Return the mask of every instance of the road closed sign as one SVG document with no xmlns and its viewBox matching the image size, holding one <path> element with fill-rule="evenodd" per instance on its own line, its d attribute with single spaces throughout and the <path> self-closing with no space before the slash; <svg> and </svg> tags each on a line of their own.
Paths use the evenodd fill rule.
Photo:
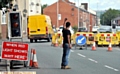
<svg viewBox="0 0 120 74">
<path fill-rule="evenodd" d="M 13 60 L 25 61 L 28 60 L 28 44 L 17 42 L 3 42 L 2 45 L 1 57 L 2 59 Z"/>
</svg>

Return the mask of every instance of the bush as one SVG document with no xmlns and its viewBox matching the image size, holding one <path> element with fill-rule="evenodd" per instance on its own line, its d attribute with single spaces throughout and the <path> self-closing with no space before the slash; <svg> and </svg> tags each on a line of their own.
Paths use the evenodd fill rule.
<svg viewBox="0 0 120 74">
<path fill-rule="evenodd" d="M 75 34 L 77 31 L 78 27 L 77 26 L 73 26 L 74 32 Z"/>
</svg>

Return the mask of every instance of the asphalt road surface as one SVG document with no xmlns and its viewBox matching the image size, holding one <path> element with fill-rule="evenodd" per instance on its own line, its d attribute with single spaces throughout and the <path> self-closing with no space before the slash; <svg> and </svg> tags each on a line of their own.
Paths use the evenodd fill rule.
<svg viewBox="0 0 120 74">
<path fill-rule="evenodd" d="M 105 47 L 98 47 L 96 51 L 91 51 L 91 47 L 88 47 L 87 51 L 86 49 L 82 50 L 81 49 L 80 51 L 78 47 L 75 51 L 74 46 L 71 50 L 71 54 L 69 60 L 69 66 L 73 69 L 66 70 L 60 69 L 62 54 L 62 48 L 60 47 L 54 47 L 50 45 L 52 44 L 45 41 L 40 41 L 36 43 L 29 43 L 29 41 L 24 41 L 29 44 L 29 51 L 30 53 L 30 49 L 34 48 L 36 50 L 37 54 L 37 60 L 40 68 L 38 69 L 21 68 L 11 69 L 11 71 L 36 71 L 37 74 L 120 74 L 120 48 L 116 47 L 114 47 L 112 48 L 112 52 L 108 52 L 107 49 L 109 48 Z M 29 54 L 28 58 L 30 56 Z"/>
</svg>

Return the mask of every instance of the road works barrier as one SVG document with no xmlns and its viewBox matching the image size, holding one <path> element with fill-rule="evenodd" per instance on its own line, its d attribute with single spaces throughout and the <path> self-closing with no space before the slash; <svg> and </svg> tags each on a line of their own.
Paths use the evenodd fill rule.
<svg viewBox="0 0 120 74">
<path fill-rule="evenodd" d="M 56 39 L 57 33 L 56 33 L 52 35 L 52 39 L 51 46 L 54 46 L 56 42 Z"/>
<path fill-rule="evenodd" d="M 73 39 L 74 42 L 72 43 L 76 44 L 76 41 L 75 41 L 77 37 L 81 35 L 85 36 L 87 40 L 86 44 L 89 45 L 93 44 L 93 43 L 95 39 L 94 37 L 95 37 L 94 33 L 90 33 L 82 32 L 77 32 L 74 36 L 74 41 Z"/>
<path fill-rule="evenodd" d="M 119 36 L 117 34 L 111 33 L 98 33 L 100 34 L 96 34 L 95 40 L 96 40 L 97 45 L 109 45 L 109 44 L 111 40 L 111 44 L 114 45 L 119 45 Z"/>
<path fill-rule="evenodd" d="M 50 45 L 57 47 L 58 46 L 62 46 L 63 42 L 63 37 L 61 33 L 56 33 L 56 34 L 52 36 L 52 44 Z M 74 35 L 71 35 L 71 44 L 73 44 L 74 40 L 73 42 L 74 38 Z"/>
</svg>

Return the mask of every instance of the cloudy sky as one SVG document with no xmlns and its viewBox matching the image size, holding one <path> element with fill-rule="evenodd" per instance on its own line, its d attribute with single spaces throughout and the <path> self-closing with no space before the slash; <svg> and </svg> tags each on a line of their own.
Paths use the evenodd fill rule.
<svg viewBox="0 0 120 74">
<path fill-rule="evenodd" d="M 116 9 L 120 9 L 120 0 L 79 0 L 79 3 L 91 3 L 89 5 L 91 9 L 96 10 L 106 10 L 110 8 Z M 52 3 L 59 1 L 57 0 L 41 0 L 42 4 L 48 4 L 49 5 L 54 4 Z M 69 1 L 77 3 L 78 6 L 78 0 L 69 0 Z"/>
</svg>

